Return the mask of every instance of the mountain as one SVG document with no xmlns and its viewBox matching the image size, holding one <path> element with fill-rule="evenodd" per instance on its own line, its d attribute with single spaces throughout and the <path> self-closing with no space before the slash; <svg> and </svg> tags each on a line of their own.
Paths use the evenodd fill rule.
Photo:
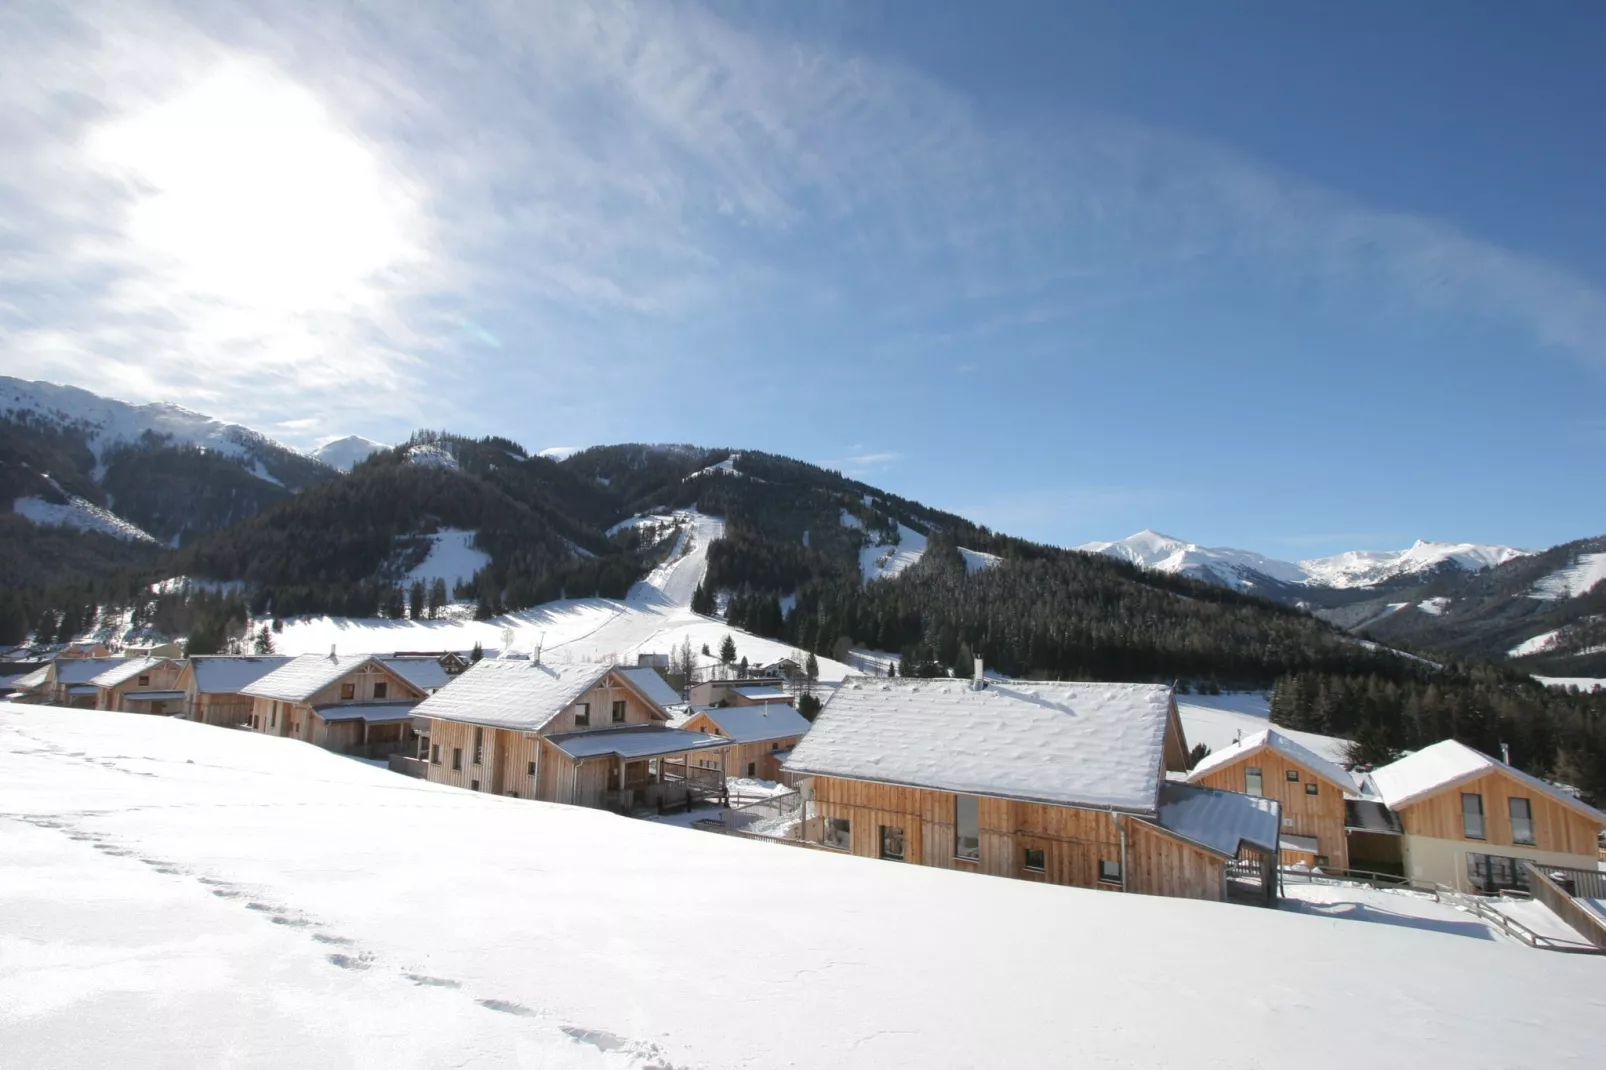
<svg viewBox="0 0 1606 1070">
<path fill-rule="evenodd" d="M 391 448 L 387 445 L 356 435 L 350 435 L 326 443 L 309 452 L 308 456 L 343 472 L 349 472 L 355 465 L 373 454 Z"/>
<path fill-rule="evenodd" d="M 1146 530 L 1119 541 L 1085 543 L 1074 549 L 1115 557 L 1148 569 L 1188 576 L 1306 607 L 1332 607 L 1371 598 L 1380 589 L 1390 590 L 1416 586 L 1441 573 L 1472 573 L 1532 554 L 1526 550 L 1469 543 L 1417 542 L 1407 549 L 1395 551 L 1351 551 L 1328 557 L 1291 562 L 1278 560 L 1247 550 L 1205 547 Z"/>
<path fill-rule="evenodd" d="M 180 545 L 203 533 L 237 523 L 305 489 L 337 479 L 338 471 L 246 427 L 226 423 L 172 404 L 131 405 L 72 387 L 0 377 L 0 506 L 38 526 L 59 523 L 138 538 L 140 532 L 170 545 Z M 26 529 L 8 524 L 6 538 L 27 541 Z M 25 560 L 27 547 L 14 548 Z"/>
</svg>

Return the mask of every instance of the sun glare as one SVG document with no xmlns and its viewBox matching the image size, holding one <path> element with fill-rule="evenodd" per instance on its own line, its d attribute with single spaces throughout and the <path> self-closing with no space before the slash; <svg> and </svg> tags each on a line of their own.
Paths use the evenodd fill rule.
<svg viewBox="0 0 1606 1070">
<path fill-rule="evenodd" d="M 186 294 L 252 313 L 290 314 L 341 310 L 370 302 L 376 276 L 415 257 L 412 198 L 367 146 L 339 128 L 312 93 L 262 67 L 234 65 L 218 70 L 173 99 L 99 129 L 90 138 L 89 149 L 108 171 L 131 182 L 135 191 L 125 230 L 151 268 L 167 273 L 172 284 Z"/>
</svg>

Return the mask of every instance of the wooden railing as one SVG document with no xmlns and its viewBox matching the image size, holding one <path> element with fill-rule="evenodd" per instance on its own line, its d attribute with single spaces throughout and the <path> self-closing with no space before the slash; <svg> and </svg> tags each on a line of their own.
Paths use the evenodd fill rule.
<svg viewBox="0 0 1606 1070">
<path fill-rule="evenodd" d="M 1445 888 L 1437 883 L 1412 879 L 1398 875 L 1370 871 L 1321 867 L 1317 869 L 1303 869 L 1285 866 L 1280 868 L 1284 880 L 1302 880 L 1314 883 L 1323 880 L 1364 885 L 1368 887 L 1384 889 L 1404 889 L 1420 893 L 1438 899 Z"/>
<path fill-rule="evenodd" d="M 1560 867 L 1547 867 L 1525 860 L 1522 864 L 1527 873 L 1531 894 L 1595 947 L 1606 953 L 1606 922 L 1581 904 L 1554 877 L 1572 881 L 1574 894 L 1590 898 L 1603 899 L 1600 885 L 1606 885 L 1606 874 Z"/>
</svg>

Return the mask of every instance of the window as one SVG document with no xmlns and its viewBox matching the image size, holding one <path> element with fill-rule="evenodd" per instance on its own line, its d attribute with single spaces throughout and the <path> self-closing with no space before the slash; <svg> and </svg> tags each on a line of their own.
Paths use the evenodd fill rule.
<svg viewBox="0 0 1606 1070">
<path fill-rule="evenodd" d="M 456 771 L 461 771 L 462 767 L 462 748 L 455 746 L 452 750 L 452 769 Z"/>
<path fill-rule="evenodd" d="M 975 861 L 979 861 L 979 801 L 975 796 L 955 795 L 955 840 L 954 851 L 956 859 Z"/>
<path fill-rule="evenodd" d="M 373 699 L 378 700 L 386 698 L 388 693 L 388 685 L 385 681 L 374 682 L 373 689 Z"/>
<path fill-rule="evenodd" d="M 1254 796 L 1263 796 L 1262 771 L 1260 767 L 1245 767 L 1245 793 Z"/>
<path fill-rule="evenodd" d="M 1536 845 L 1533 826 L 1530 799 L 1513 797 L 1508 800 L 1509 813 L 1511 822 L 1513 844 Z"/>
<path fill-rule="evenodd" d="M 439 744 L 432 744 L 430 750 L 430 760 L 432 764 L 440 764 L 441 760 L 441 748 Z"/>
<path fill-rule="evenodd" d="M 137 679 L 137 686 L 150 686 L 151 677 L 150 674 L 140 674 Z"/>
<path fill-rule="evenodd" d="M 589 727 L 589 703 L 576 703 L 574 718 L 574 723 L 575 727 Z"/>
<path fill-rule="evenodd" d="M 1298 769 L 1288 768 L 1285 773 L 1287 781 L 1292 782 L 1297 782 L 1300 780 Z"/>
<path fill-rule="evenodd" d="M 1315 796 L 1319 794 L 1319 790 L 1318 783 L 1314 781 L 1310 781 L 1305 783 L 1305 793 L 1309 796 Z"/>
<path fill-rule="evenodd" d="M 780 746 L 778 741 L 776 742 L 772 742 L 772 751 L 778 751 Z"/>
<path fill-rule="evenodd" d="M 1040 848 L 1025 848 L 1023 865 L 1026 870 L 1034 872 L 1046 872 L 1046 861 L 1045 850 Z"/>
<path fill-rule="evenodd" d="M 536 774 L 536 761 L 529 761 L 527 769 L 527 775 L 534 777 Z"/>
<path fill-rule="evenodd" d="M 1104 883 L 1112 883 L 1119 884 L 1122 878 L 1121 865 L 1118 861 L 1100 859 L 1099 865 L 1099 882 Z"/>
<path fill-rule="evenodd" d="M 476 779 L 477 780 L 471 780 L 471 790 L 476 792 L 480 790 L 480 781 Z"/>
<path fill-rule="evenodd" d="M 1472 853 L 1468 851 L 1466 858 L 1469 884 L 1471 890 L 1488 894 L 1496 894 L 1505 889 L 1516 889 L 1530 892 L 1527 872 L 1520 859 Z"/>
<path fill-rule="evenodd" d="M 473 740 L 473 764 L 478 765 L 483 763 L 483 726 L 475 726 Z"/>
<path fill-rule="evenodd" d="M 345 701 L 353 701 L 355 698 L 355 683 L 342 683 L 340 689 L 340 700 Z"/>
<path fill-rule="evenodd" d="M 823 823 L 822 840 L 823 845 L 847 851 L 850 847 L 850 821 L 845 818 L 826 818 Z"/>
<path fill-rule="evenodd" d="M 626 719 L 626 702 L 623 700 L 616 700 L 612 702 L 611 715 L 612 723 L 624 723 Z"/>
<path fill-rule="evenodd" d="M 882 825 L 880 829 L 880 858 L 890 860 L 903 861 L 905 857 L 905 838 L 903 829 L 899 827 Z"/>
<path fill-rule="evenodd" d="M 1462 793 L 1461 798 L 1464 837 L 1468 839 L 1484 839 L 1485 835 L 1482 794 L 1474 793 Z"/>
<path fill-rule="evenodd" d="M 747 767 L 747 776 L 751 778 L 756 776 L 756 763 L 750 762 Z"/>
</svg>

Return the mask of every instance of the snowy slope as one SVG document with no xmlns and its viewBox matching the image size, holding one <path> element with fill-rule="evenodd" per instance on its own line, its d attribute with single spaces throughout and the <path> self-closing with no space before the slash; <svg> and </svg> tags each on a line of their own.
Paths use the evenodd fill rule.
<svg viewBox="0 0 1606 1070">
<path fill-rule="evenodd" d="M 705 574 L 707 549 L 725 530 L 722 519 L 689 512 L 672 515 L 680 531 L 664 562 L 630 590 L 625 599 L 584 598 L 552 602 L 482 621 L 455 619 L 403 620 L 320 617 L 286 619 L 274 642 L 279 654 L 326 653 L 332 645 L 342 653 L 386 653 L 402 650 L 469 650 L 477 641 L 486 650 L 500 650 L 508 642 L 515 651 L 527 652 L 539 645 L 546 656 L 566 660 L 602 661 L 613 657 L 632 665 L 638 653 L 666 654 L 688 641 L 695 653 L 705 644 L 716 650 L 726 633 L 734 637 L 739 654 L 757 665 L 793 655 L 792 646 L 752 635 L 689 610 L 691 597 Z M 820 657 L 820 681 L 838 683 L 850 671 L 845 664 Z"/>
<path fill-rule="evenodd" d="M 1203 742 L 1212 752 L 1224 749 L 1240 739 L 1273 727 L 1269 719 L 1269 697 L 1261 692 L 1215 695 L 1181 695 L 1177 697 L 1179 714 L 1189 747 Z M 1343 764 L 1348 741 L 1341 738 L 1277 727 L 1277 731 L 1332 762 Z"/>
<path fill-rule="evenodd" d="M 172 439 L 173 444 L 195 446 L 245 460 L 255 459 L 270 451 L 296 452 L 260 433 L 240 425 L 226 423 L 170 403 L 135 405 L 101 397 L 79 388 L 0 376 L 0 415 L 26 413 L 62 427 L 80 430 L 85 434 L 98 462 L 103 465 L 106 452 L 115 445 L 137 442 L 147 431 Z M 259 466 L 247 470 L 272 481 Z"/>
<path fill-rule="evenodd" d="M 1529 597 L 1541 600 L 1554 601 L 1581 596 L 1589 592 L 1606 579 L 1606 553 L 1580 554 L 1570 565 L 1546 576 L 1535 585 Z"/>
<path fill-rule="evenodd" d="M 1478 921 L 1430 899 L 1311 885 L 1282 911 L 1072 889 L 755 843 L 585 810 L 460 791 L 409 779 L 293 741 L 160 718 L 0 705 L 0 783 L 6 784 L 0 888 L 0 1061 L 21 1067 L 508 1067 L 718 1070 L 726 1068 L 1173 1067 L 1353 1067 L 1359 1028 L 1368 1067 L 1595 1067 L 1606 1042 L 1598 961 L 1519 948 Z M 761 933 L 734 950 L 688 955 L 687 934 Z"/>
<path fill-rule="evenodd" d="M 86 531 L 95 531 L 132 542 L 158 542 L 155 538 L 134 524 L 76 495 L 68 495 L 66 504 L 57 504 L 38 497 L 24 497 L 13 500 L 12 511 L 39 525 L 59 525 Z"/>
<path fill-rule="evenodd" d="M 1189 575 L 1238 589 L 1253 588 L 1262 577 L 1280 583 L 1341 589 L 1373 586 L 1396 578 L 1429 571 L 1447 564 L 1464 571 L 1477 571 L 1526 555 L 1531 551 L 1469 543 L 1439 543 L 1419 541 L 1408 549 L 1396 551 L 1352 551 L 1329 557 L 1292 562 L 1278 560 L 1247 550 L 1205 547 L 1147 530 L 1116 542 L 1087 542 L 1074 549 L 1111 556 L 1157 571 Z"/>
<path fill-rule="evenodd" d="M 866 581 L 897 576 L 920 560 L 927 549 L 928 541 L 926 536 L 900 523 L 897 527 L 898 543 L 883 543 L 881 534 L 877 532 L 866 533 L 866 544 L 860 549 L 860 572 Z M 997 555 L 961 548 L 957 549 L 968 571 L 973 573 L 998 564 L 1001 560 Z M 840 515 L 842 526 L 863 531 L 863 522 L 856 516 L 843 509 Z"/>
<path fill-rule="evenodd" d="M 426 558 L 403 578 L 403 585 L 408 586 L 415 582 L 422 582 L 427 588 L 437 577 L 445 582 L 449 596 L 456 583 L 470 581 L 478 571 L 491 563 L 490 555 L 472 545 L 477 532 L 455 529 L 443 529 L 430 537 L 431 545 Z"/>
<path fill-rule="evenodd" d="M 351 435 L 325 443 L 310 452 L 309 456 L 342 471 L 349 472 L 358 463 L 374 453 L 388 449 L 387 445 L 356 435 Z"/>
</svg>

